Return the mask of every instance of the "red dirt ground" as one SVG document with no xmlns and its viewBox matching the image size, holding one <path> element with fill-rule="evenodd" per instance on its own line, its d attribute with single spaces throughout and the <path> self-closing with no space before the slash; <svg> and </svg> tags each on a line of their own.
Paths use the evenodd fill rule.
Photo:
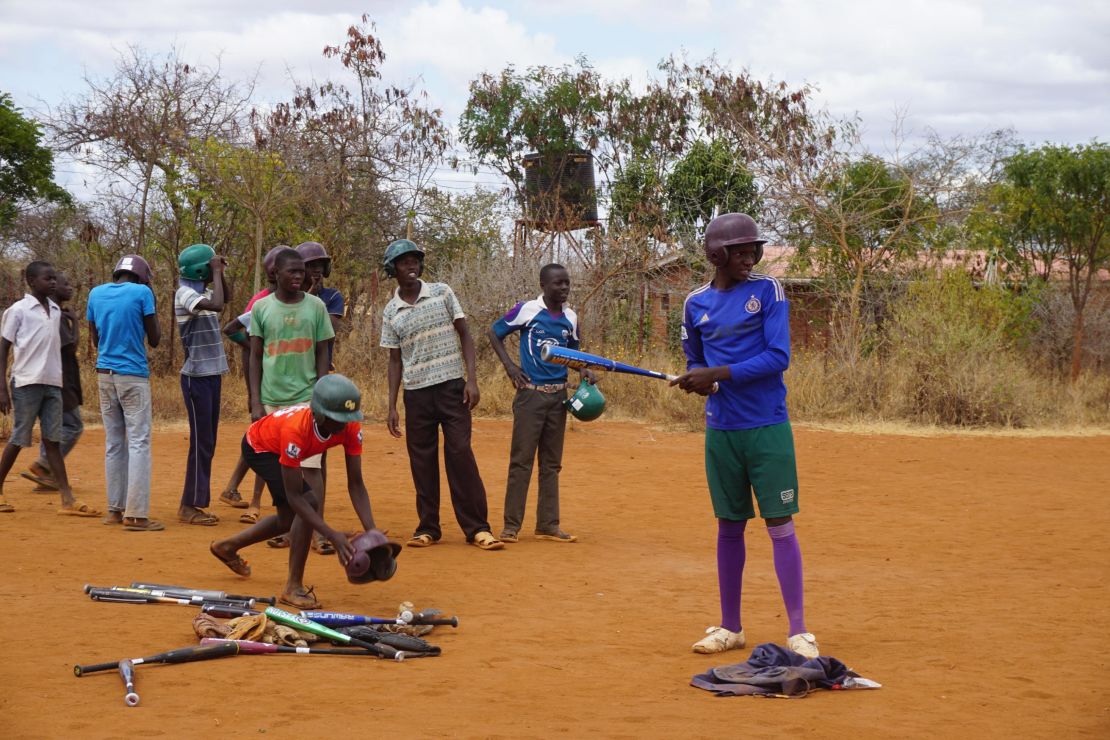
<svg viewBox="0 0 1110 740">
<path fill-rule="evenodd" d="M 806 566 L 808 623 L 824 650 L 884 685 L 882 691 L 815 694 L 801 701 L 714 697 L 687 685 L 691 676 L 713 665 L 746 660 L 746 649 L 717 658 L 691 654 L 689 646 L 717 616 L 714 531 L 701 465 L 702 436 L 603 420 L 568 432 L 562 499 L 564 527 L 581 538 L 573 545 L 527 541 L 490 554 L 465 545 L 444 502 L 445 540 L 433 548 L 403 551 L 394 580 L 360 587 L 347 584 L 334 558 L 311 555 L 308 577 L 330 609 L 388 616 L 403 599 L 461 616 L 460 629 L 436 628 L 443 657 L 401 664 L 352 658 L 265 656 L 136 669 L 141 706 L 127 709 L 116 674 L 73 678 L 72 664 L 141 656 L 192 643 L 192 608 L 94 603 L 81 592 L 83 584 L 124 585 L 136 579 L 262 594 L 278 593 L 283 581 L 285 552 L 258 546 L 245 553 L 256 575 L 244 582 L 207 554 L 208 540 L 237 530 L 237 510 L 215 506 L 224 520 L 215 529 L 180 525 L 173 521 L 187 443 L 181 427 L 157 432 L 154 513 L 170 525 L 163 533 L 131 533 L 90 520 L 55 516 L 56 497 L 31 493 L 30 484 L 12 474 L 5 489 L 18 513 L 0 515 L 7 659 L 0 663 L 0 732 L 4 737 L 315 736 L 326 735 L 511 737 L 591 734 L 608 737 L 744 736 L 891 737 L 1109 736 L 1110 730 L 1108 595 L 1110 508 L 1110 438 L 902 437 L 797 430 L 803 514 L 797 518 Z M 416 519 L 405 450 L 379 426 L 368 426 L 365 471 L 379 523 L 400 538 L 410 533 Z M 756 527 L 749 534 L 743 617 L 750 644 L 784 640 L 786 625 L 765 535 Z M 489 491 L 493 529 L 499 528 L 510 424 L 503 420 L 476 423 L 475 445 Z M 102 432 L 90 430 L 70 459 L 79 496 L 103 509 Z M 327 511 L 338 525 L 356 526 L 335 461 Z M 221 484 L 231 468 L 241 425 L 226 424 L 215 470 Z"/>
</svg>

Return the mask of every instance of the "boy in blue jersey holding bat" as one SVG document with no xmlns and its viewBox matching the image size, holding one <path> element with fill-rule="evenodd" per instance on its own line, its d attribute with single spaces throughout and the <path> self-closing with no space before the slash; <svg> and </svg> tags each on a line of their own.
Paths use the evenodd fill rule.
<svg viewBox="0 0 1110 740">
<path fill-rule="evenodd" d="M 542 294 L 536 299 L 518 303 L 492 325 L 487 334 L 517 392 L 513 404 L 514 419 L 504 512 L 504 527 L 499 537 L 502 542 L 517 543 L 525 512 L 528 488 L 537 454 L 540 468 L 535 535 L 538 539 L 568 543 L 576 541 L 576 537 L 560 530 L 558 478 L 561 467 L 566 420 L 567 367 L 543 361 L 540 355 L 545 344 L 578 349 L 580 340 L 577 316 L 566 304 L 570 289 L 570 275 L 563 265 L 551 263 L 541 268 L 539 277 Z M 504 345 L 503 339 L 513 332 L 520 332 L 520 366 L 512 361 Z M 581 375 L 592 383 L 597 382 L 591 370 L 583 370 Z"/>
<path fill-rule="evenodd" d="M 816 639 L 806 628 L 804 618 L 802 560 L 792 518 L 798 511 L 798 487 L 793 438 L 785 403 L 786 391 L 783 376 L 790 359 L 788 304 L 780 284 L 775 278 L 752 271 L 762 257 L 764 242 L 752 217 L 734 212 L 714 218 L 705 232 L 705 252 L 716 271 L 712 281 L 690 293 L 684 305 L 682 339 L 688 371 L 670 383 L 707 397 L 705 463 L 711 500 L 718 523 L 717 558 L 721 614 L 721 625 L 708 628 L 704 637 L 692 646 L 695 653 L 715 653 L 746 646 L 741 620 L 741 590 L 745 556 L 744 532 L 747 521 L 755 516 L 752 490 L 772 541 L 774 563 L 789 622 L 788 647 L 811 659 L 819 655 Z M 714 382 L 719 383 L 719 392 L 709 394 Z"/>
</svg>

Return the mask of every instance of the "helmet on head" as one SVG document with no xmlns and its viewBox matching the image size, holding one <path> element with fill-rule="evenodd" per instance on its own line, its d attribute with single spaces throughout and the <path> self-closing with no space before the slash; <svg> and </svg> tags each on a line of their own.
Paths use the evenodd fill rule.
<svg viewBox="0 0 1110 740">
<path fill-rule="evenodd" d="M 580 421 L 590 421 L 599 417 L 605 409 L 605 400 L 600 390 L 594 385 L 583 379 L 574 394 L 564 402 L 570 413 Z"/>
<path fill-rule="evenodd" d="M 274 269 L 277 255 L 283 251 L 292 248 L 287 245 L 279 244 L 269 250 L 263 258 L 263 268 L 268 278 L 270 278 Z"/>
<path fill-rule="evenodd" d="M 395 261 L 402 256 L 409 253 L 417 253 L 422 262 L 425 255 L 424 251 L 412 241 L 407 239 L 400 239 L 393 242 L 387 247 L 383 260 L 383 269 L 389 277 L 396 277 Z"/>
<path fill-rule="evenodd" d="M 338 374 L 330 374 L 318 380 L 313 390 L 310 405 L 314 414 L 319 414 L 336 421 L 343 422 L 361 421 L 363 417 L 360 407 L 361 395 L 354 383 L 345 376 Z"/>
<path fill-rule="evenodd" d="M 396 558 L 401 550 L 401 545 L 390 541 L 380 530 L 371 529 L 350 540 L 355 552 L 344 568 L 349 582 L 358 584 L 389 580 L 397 570 Z"/>
<path fill-rule="evenodd" d="M 135 276 L 139 282 L 149 286 L 152 280 L 153 272 L 150 266 L 144 258 L 139 255 L 131 254 L 121 257 L 113 270 L 112 276 L 113 280 L 117 279 L 120 272 L 127 272 Z"/>
<path fill-rule="evenodd" d="M 712 264 L 719 267 L 725 265 L 729 259 L 727 247 L 737 245 L 756 245 L 755 261 L 759 262 L 763 255 L 763 246 L 767 240 L 760 237 L 758 225 L 749 215 L 740 213 L 727 213 L 714 218 L 707 227 L 704 236 L 704 248 L 707 257 Z"/>
<path fill-rule="evenodd" d="M 210 261 L 215 255 L 215 250 L 207 244 L 195 244 L 183 250 L 180 254 L 178 260 L 181 277 L 185 279 L 207 281 L 211 275 Z"/>
<path fill-rule="evenodd" d="M 309 241 L 299 244 L 295 249 L 299 253 L 306 264 L 318 260 L 324 260 L 323 276 L 328 277 L 331 272 L 331 268 L 332 260 L 321 243 Z"/>
</svg>

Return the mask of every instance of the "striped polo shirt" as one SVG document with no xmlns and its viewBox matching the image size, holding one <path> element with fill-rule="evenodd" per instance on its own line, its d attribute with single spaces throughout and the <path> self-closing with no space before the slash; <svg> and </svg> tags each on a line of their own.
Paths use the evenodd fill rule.
<svg viewBox="0 0 1110 740">
<path fill-rule="evenodd" d="M 223 344 L 218 313 L 207 310 L 198 310 L 197 303 L 211 296 L 211 289 L 201 293 L 197 288 L 203 288 L 203 283 L 181 279 L 176 293 L 174 304 L 175 316 L 185 356 L 181 374 L 194 377 L 220 375 L 228 372 L 229 368 Z"/>
</svg>

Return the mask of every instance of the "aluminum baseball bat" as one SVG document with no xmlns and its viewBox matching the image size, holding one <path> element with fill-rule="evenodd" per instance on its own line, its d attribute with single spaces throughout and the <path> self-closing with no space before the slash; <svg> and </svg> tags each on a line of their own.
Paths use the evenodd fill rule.
<svg viewBox="0 0 1110 740">
<path fill-rule="evenodd" d="M 674 380 L 677 376 L 643 368 L 617 361 L 601 356 L 555 345 L 545 345 L 541 350 L 540 354 L 543 361 L 579 369 L 589 368 L 642 376 L 670 381 Z M 719 391 L 719 384 L 714 383 L 711 393 Z"/>
<path fill-rule="evenodd" d="M 419 613 L 407 612 L 396 618 L 383 618 L 344 613 L 321 611 L 302 611 L 301 615 L 307 619 L 329 627 L 341 627 L 370 624 L 397 625 L 438 625 L 458 627 L 458 617 L 443 618 Z"/>
<path fill-rule="evenodd" d="M 404 660 L 404 653 L 385 645 L 375 645 L 349 636 L 301 616 L 270 606 L 263 612 L 268 617 L 288 626 L 311 633 L 342 644 L 354 645 L 381 656 L 400 661 Z"/>
<path fill-rule="evenodd" d="M 273 654 L 341 655 L 367 657 L 381 657 L 360 648 L 325 648 L 285 646 L 246 640 L 230 640 L 219 638 L 202 638 L 200 645 L 212 645 L 233 642 L 239 645 L 239 655 Z"/>
<path fill-rule="evenodd" d="M 138 706 L 140 700 L 139 695 L 135 692 L 134 679 L 134 663 L 130 660 L 123 660 L 119 662 L 119 672 L 127 693 L 124 698 L 125 704 L 130 707 Z"/>
<path fill-rule="evenodd" d="M 164 592 L 168 595 L 189 597 L 198 596 L 208 599 L 239 601 L 251 601 L 273 605 L 277 603 L 276 597 L 272 596 L 267 597 L 233 594 L 216 590 L 198 589 L 173 585 L 168 585 L 139 582 L 131 582 L 130 587 L 138 589 L 145 589 Z"/>
<path fill-rule="evenodd" d="M 145 657 L 129 659 L 131 663 L 135 666 L 145 663 L 184 663 L 212 659 L 234 655 L 238 653 L 238 646 L 233 643 L 225 645 L 191 646 L 177 649 Z M 117 670 L 121 661 L 117 660 L 111 662 L 87 665 L 75 665 L 73 670 L 76 677 L 80 677 L 92 673 Z"/>
<path fill-rule="evenodd" d="M 201 611 L 216 617 L 223 618 L 233 618 L 243 616 L 252 616 L 261 613 L 255 610 L 240 607 L 217 604 L 206 604 L 201 607 Z"/>
</svg>

